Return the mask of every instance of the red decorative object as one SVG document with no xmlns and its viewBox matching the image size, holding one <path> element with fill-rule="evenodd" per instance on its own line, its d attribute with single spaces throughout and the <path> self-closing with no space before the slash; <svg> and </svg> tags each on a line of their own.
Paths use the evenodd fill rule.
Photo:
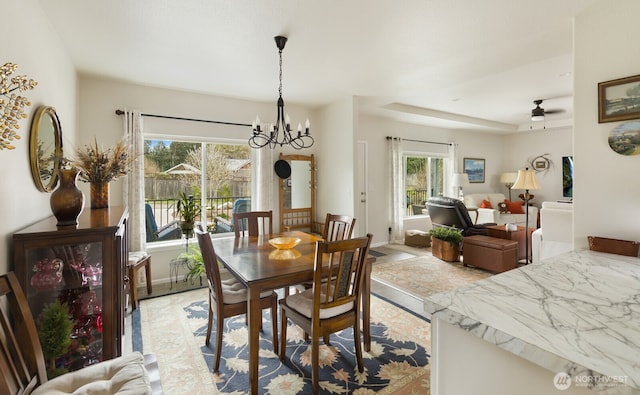
<svg viewBox="0 0 640 395">
<path fill-rule="evenodd" d="M 62 279 L 62 272 L 63 262 L 59 259 L 50 259 L 46 258 L 45 260 L 38 261 L 34 264 L 33 271 L 35 272 L 31 278 L 30 283 L 33 288 L 37 291 L 43 291 L 55 289 Z"/>
</svg>

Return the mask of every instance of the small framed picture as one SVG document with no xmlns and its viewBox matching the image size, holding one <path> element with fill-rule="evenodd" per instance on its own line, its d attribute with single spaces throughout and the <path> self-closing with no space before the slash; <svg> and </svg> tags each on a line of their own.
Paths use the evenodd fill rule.
<svg viewBox="0 0 640 395">
<path fill-rule="evenodd" d="M 469 179 L 470 183 L 485 183 L 485 159 L 473 158 L 463 158 L 463 172 L 467 174 Z"/>
<path fill-rule="evenodd" d="M 635 119 L 640 119 L 640 75 L 628 77 L 598 83 L 598 122 L 601 123 Z"/>
<path fill-rule="evenodd" d="M 539 160 L 535 162 L 535 168 L 538 170 L 542 170 L 546 169 L 547 165 L 547 162 L 543 160 Z"/>
</svg>

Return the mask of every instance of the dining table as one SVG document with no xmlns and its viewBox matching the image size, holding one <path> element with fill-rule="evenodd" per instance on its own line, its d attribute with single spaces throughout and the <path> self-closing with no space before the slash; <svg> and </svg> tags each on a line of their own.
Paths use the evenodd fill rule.
<svg viewBox="0 0 640 395">
<path fill-rule="evenodd" d="M 313 281 L 314 263 L 316 242 L 323 239 L 318 236 L 300 231 L 292 231 L 255 236 L 211 238 L 219 262 L 248 289 L 247 305 L 249 369 L 250 394 L 258 394 L 258 379 L 259 339 L 262 317 L 262 310 L 260 304 L 260 294 L 267 290 L 275 290 L 306 282 Z M 371 346 L 370 325 L 370 277 L 372 264 L 376 258 L 372 256 L 368 256 L 365 264 L 361 298 L 364 345 L 365 351 L 370 351 Z M 294 248 L 287 250 L 278 250 L 270 244 L 269 240 L 278 237 L 294 237 L 301 240 Z"/>
</svg>

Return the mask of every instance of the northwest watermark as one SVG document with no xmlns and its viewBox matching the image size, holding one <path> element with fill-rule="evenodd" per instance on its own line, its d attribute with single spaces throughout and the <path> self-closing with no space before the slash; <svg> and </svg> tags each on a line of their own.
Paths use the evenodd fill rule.
<svg viewBox="0 0 640 395">
<path fill-rule="evenodd" d="M 579 375 L 571 376 L 564 372 L 559 372 L 554 376 L 553 383 L 558 390 L 566 390 L 571 387 L 572 383 L 576 387 L 585 387 L 589 388 L 598 387 L 598 388 L 613 387 L 626 384 L 629 377 L 625 375 L 615 376 L 593 375 Z"/>
</svg>

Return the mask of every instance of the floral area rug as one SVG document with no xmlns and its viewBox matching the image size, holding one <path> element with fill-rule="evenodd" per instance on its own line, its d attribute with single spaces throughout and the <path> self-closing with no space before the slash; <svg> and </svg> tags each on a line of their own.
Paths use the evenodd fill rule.
<svg viewBox="0 0 640 395">
<path fill-rule="evenodd" d="M 134 315 L 133 326 L 140 325 L 142 353 L 156 353 L 164 392 L 170 394 L 246 394 L 248 389 L 247 327 L 243 316 L 226 319 L 220 370 L 218 374 L 212 374 L 215 338 L 213 333 L 210 346 L 204 346 L 207 323 L 207 288 L 169 296 L 141 301 L 139 314 Z M 365 371 L 361 374 L 357 371 L 352 329 L 333 334 L 328 347 L 321 340 L 320 357 L 320 394 L 369 394 L 378 393 L 429 394 L 430 370 L 428 364 L 430 349 L 430 325 L 424 320 L 373 295 L 371 304 L 372 336 L 371 353 L 363 352 Z M 311 394 L 310 343 L 305 342 L 302 331 L 290 322 L 288 330 L 286 359 L 282 362 L 272 351 L 269 310 L 264 310 L 263 332 L 260 338 L 259 391 L 263 394 Z"/>
<path fill-rule="evenodd" d="M 372 269 L 372 279 L 393 287 L 400 289 L 419 298 L 423 298 L 438 293 L 445 292 L 476 281 L 493 276 L 490 272 L 470 267 L 466 267 L 460 262 L 446 262 L 434 257 L 429 253 L 424 255 L 402 260 L 395 260 L 383 263 L 375 264 Z"/>
</svg>

